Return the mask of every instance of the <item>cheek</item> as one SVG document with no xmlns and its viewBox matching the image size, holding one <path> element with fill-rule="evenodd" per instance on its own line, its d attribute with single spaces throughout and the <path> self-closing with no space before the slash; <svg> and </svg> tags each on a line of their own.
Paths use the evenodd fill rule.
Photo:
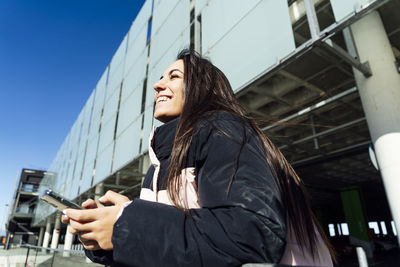
<svg viewBox="0 0 400 267">
<path fill-rule="evenodd" d="M 172 101 L 168 107 L 168 111 L 175 115 L 181 114 L 183 107 L 183 102 L 182 98 L 175 98 L 174 101 Z"/>
<path fill-rule="evenodd" d="M 180 104 L 180 106 L 183 106 L 184 100 L 184 94 L 183 85 L 183 81 L 182 84 L 178 92 L 177 91 L 178 101 Z"/>
<path fill-rule="evenodd" d="M 183 94 L 180 94 L 179 98 L 177 100 L 177 104 L 176 102 L 177 106 L 177 110 L 178 108 L 180 112 L 182 111 L 184 103 L 184 99 Z"/>
<path fill-rule="evenodd" d="M 169 101 L 166 103 L 156 104 L 154 114 L 156 115 L 160 115 L 175 116 L 181 114 L 183 107 L 183 102 L 182 98 L 179 98 L 175 97 L 174 99 Z"/>
</svg>

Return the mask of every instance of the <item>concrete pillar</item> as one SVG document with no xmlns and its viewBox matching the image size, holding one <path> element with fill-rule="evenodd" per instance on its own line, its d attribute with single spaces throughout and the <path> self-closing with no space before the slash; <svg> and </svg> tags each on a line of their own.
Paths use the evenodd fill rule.
<svg viewBox="0 0 400 267">
<path fill-rule="evenodd" d="M 395 58 L 388 37 L 379 14 L 377 11 L 373 11 L 352 25 L 351 30 L 358 55 L 361 62 L 368 61 L 372 72 L 372 76 L 367 78 L 358 71 L 354 69 L 354 75 L 361 99 L 375 151 L 376 156 L 386 192 L 391 212 L 397 229 L 400 229 L 400 194 L 397 192 L 400 187 L 400 158 L 399 154 L 400 148 L 400 74 L 396 71 Z M 400 245 L 400 235 L 398 235 L 398 241 Z"/>
<path fill-rule="evenodd" d="M 368 263 L 365 251 L 364 250 L 362 247 L 356 247 L 356 251 L 359 265 L 361 267 L 368 267 Z"/>
<path fill-rule="evenodd" d="M 49 243 L 51 234 L 52 227 L 50 219 L 48 218 L 46 223 L 46 227 L 44 235 L 43 246 L 44 248 L 48 248 L 49 247 Z"/>
<path fill-rule="evenodd" d="M 52 249 L 56 249 L 58 246 L 59 239 L 60 235 L 61 221 L 61 215 L 58 211 L 55 219 L 55 226 L 54 226 L 52 239 L 51 246 Z"/>
<path fill-rule="evenodd" d="M 66 231 L 64 245 L 64 249 L 67 250 L 71 250 L 72 248 L 73 236 L 74 238 L 73 234 L 70 233 L 69 228 L 70 230 L 70 225 L 68 224 Z M 65 257 L 69 257 L 70 256 L 70 252 L 63 252 L 63 256 Z"/>
<path fill-rule="evenodd" d="M 42 246 L 43 238 L 44 237 L 45 227 L 40 227 L 40 230 L 38 239 L 37 246 Z"/>
<path fill-rule="evenodd" d="M 100 184 L 96 185 L 95 190 L 95 195 L 94 199 L 97 203 L 98 201 L 98 199 L 102 196 L 104 195 L 104 184 L 102 183 L 98 183 Z"/>
</svg>

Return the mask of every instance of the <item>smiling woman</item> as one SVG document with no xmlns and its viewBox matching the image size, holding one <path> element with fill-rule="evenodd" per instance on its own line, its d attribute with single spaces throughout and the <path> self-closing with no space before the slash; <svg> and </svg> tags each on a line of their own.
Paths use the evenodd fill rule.
<svg viewBox="0 0 400 267">
<path fill-rule="evenodd" d="M 99 201 L 115 205 L 106 207 L 89 199 L 82 204 L 87 210 L 67 210 L 62 219 L 64 223 L 69 223 L 71 232 L 78 235 L 86 250 L 87 256 L 95 262 L 115 266 L 239 266 L 245 263 L 265 262 L 313 266 L 332 266 L 333 251 L 310 208 L 303 183 L 277 148 L 261 131 L 253 119 L 247 116 L 238 104 L 228 80 L 218 68 L 192 51 L 184 50 L 178 56 L 177 60 L 168 67 L 159 81 L 154 84 L 156 102 L 154 117 L 166 124 L 157 128 L 150 138 L 149 154 L 152 164 L 145 177 L 139 198 L 131 200 L 110 190 Z"/>
<path fill-rule="evenodd" d="M 183 60 L 177 60 L 168 67 L 163 75 L 158 82 L 154 83 L 154 88 L 156 91 L 155 98 L 156 106 L 155 104 L 154 117 L 162 122 L 167 122 L 174 118 L 178 117 L 182 113 L 183 105 L 183 87 L 184 71 Z"/>
</svg>

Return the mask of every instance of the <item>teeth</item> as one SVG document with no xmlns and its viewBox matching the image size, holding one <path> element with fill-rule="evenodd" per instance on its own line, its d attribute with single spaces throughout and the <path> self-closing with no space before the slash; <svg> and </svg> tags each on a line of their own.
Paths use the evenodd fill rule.
<svg viewBox="0 0 400 267">
<path fill-rule="evenodd" d="M 169 98 L 165 96 L 161 96 L 157 98 L 157 103 L 160 102 L 164 102 L 168 100 Z"/>
</svg>

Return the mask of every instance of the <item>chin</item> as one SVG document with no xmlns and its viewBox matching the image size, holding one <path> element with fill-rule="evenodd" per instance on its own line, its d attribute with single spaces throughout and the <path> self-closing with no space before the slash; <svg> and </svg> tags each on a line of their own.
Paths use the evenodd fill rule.
<svg viewBox="0 0 400 267">
<path fill-rule="evenodd" d="M 166 123 L 178 117 L 180 115 L 175 115 L 159 114 L 154 114 L 154 118 L 158 120 L 163 123 Z"/>
</svg>

